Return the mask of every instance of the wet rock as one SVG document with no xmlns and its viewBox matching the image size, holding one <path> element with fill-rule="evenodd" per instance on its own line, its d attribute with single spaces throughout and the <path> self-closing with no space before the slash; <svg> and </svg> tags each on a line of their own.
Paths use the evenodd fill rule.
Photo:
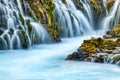
<svg viewBox="0 0 120 80">
<path fill-rule="evenodd" d="M 120 50 L 116 50 L 118 49 L 115 50 L 111 53 L 116 54 L 120 54 Z"/>
<path fill-rule="evenodd" d="M 56 37 L 55 41 L 57 42 L 61 42 L 61 39 L 59 35 L 56 35 Z"/>
<path fill-rule="evenodd" d="M 108 49 L 102 51 L 106 52 L 104 53 L 112 54 L 113 52 L 113 50 L 106 50 Z"/>
<path fill-rule="evenodd" d="M 2 29 L 0 29 L 0 34 L 1 36 L 4 32 L 4 30 Z"/>
<path fill-rule="evenodd" d="M 70 55 L 67 55 L 69 56 L 65 59 L 68 60 L 75 60 L 84 61 L 88 56 L 89 58 L 89 54 L 85 52 L 80 53 L 82 52 L 75 52 Z"/>
<path fill-rule="evenodd" d="M 111 35 L 107 35 L 107 34 L 103 36 L 104 38 L 109 39 L 113 37 Z"/>
<path fill-rule="evenodd" d="M 102 63 L 104 63 L 104 58 L 99 57 L 95 57 L 94 59 L 93 57 L 93 62 Z"/>
<path fill-rule="evenodd" d="M 2 6 L 5 6 L 0 3 L 0 16 L 5 15 L 6 14 L 5 9 L 7 9 Z"/>
<path fill-rule="evenodd" d="M 7 45 L 6 41 L 2 38 L 0 38 L 0 50 L 4 50 L 7 49 Z"/>
<path fill-rule="evenodd" d="M 10 28 L 8 33 L 12 36 L 14 33 L 14 29 L 12 28 Z"/>
<path fill-rule="evenodd" d="M 92 57 L 87 57 L 85 60 L 85 61 L 90 62 L 92 61 Z"/>
</svg>

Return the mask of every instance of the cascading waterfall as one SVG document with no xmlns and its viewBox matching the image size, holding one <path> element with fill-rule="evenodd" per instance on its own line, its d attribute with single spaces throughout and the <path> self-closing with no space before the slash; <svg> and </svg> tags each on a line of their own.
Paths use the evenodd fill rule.
<svg viewBox="0 0 120 80">
<path fill-rule="evenodd" d="M 34 22 L 32 23 L 31 23 L 35 31 L 34 31 L 32 35 L 33 35 L 32 38 L 33 36 L 32 40 L 33 38 L 33 42 L 37 36 L 38 39 L 38 42 L 47 43 L 51 43 L 51 38 L 48 36 L 50 36 L 47 31 L 47 30 L 44 29 L 41 24 Z M 36 36 L 36 37 L 35 38 L 35 36 Z"/>
<path fill-rule="evenodd" d="M 94 27 L 93 16 L 91 9 L 90 4 L 88 0 L 80 0 L 83 5 L 84 10 L 86 11 L 87 17 L 91 26 Z"/>
<path fill-rule="evenodd" d="M 87 3 L 87 5 L 84 4 L 85 9 L 87 9 L 89 10 L 86 10 L 87 14 L 87 15 L 90 20 L 87 19 L 87 18 L 82 11 L 78 10 L 75 6 L 75 4 L 71 1 L 73 0 L 66 0 L 67 4 L 68 5 L 64 4 L 61 0 L 56 0 L 54 1 L 55 5 L 55 9 L 54 22 L 58 20 L 58 26 L 61 26 L 62 30 L 62 36 L 65 37 L 71 37 L 80 35 L 84 34 L 88 34 L 92 32 L 93 30 L 92 19 L 90 18 L 91 14 L 88 14 L 88 13 L 90 9 L 90 8 Z"/>
<path fill-rule="evenodd" d="M 24 0 L 23 1 L 23 3 L 20 2 L 20 0 L 0 0 L 0 26 L 1 24 L 0 33 L 0 45 L 1 45 L 0 49 L 13 49 L 30 47 L 31 45 L 39 43 L 46 43 L 51 42 L 51 40 L 50 36 L 40 23 L 36 22 L 36 18 L 37 19 L 35 15 L 34 16 L 34 18 L 29 15 L 27 11 L 28 9 L 34 14 L 34 13 L 31 9 L 28 3 Z M 60 36 L 67 37 L 71 37 L 83 35 L 88 34 L 95 32 L 95 27 L 99 30 L 101 30 L 101 28 L 98 29 L 97 27 L 100 26 L 102 26 L 102 30 L 106 31 L 106 30 L 110 29 L 116 24 L 117 24 L 120 19 L 120 1 L 118 0 L 116 0 L 114 5 L 111 9 L 107 16 L 101 21 L 98 22 L 102 24 L 100 25 L 99 25 L 96 27 L 93 17 L 94 19 L 93 11 L 90 3 L 89 0 L 78 0 L 82 5 L 82 9 L 78 9 L 76 6 L 75 1 L 70 0 L 66 0 L 66 3 L 65 3 L 61 0 L 54 0 L 55 8 L 54 12 L 54 16 L 53 25 L 55 25 L 57 24 L 58 31 Z M 106 2 L 106 0 L 103 0 L 103 2 Z M 24 5 L 24 10 L 23 8 Z"/>
<path fill-rule="evenodd" d="M 104 31 L 111 29 L 111 28 L 117 24 L 120 20 L 120 0 L 116 0 L 108 15 L 104 18 L 102 24 L 101 22 L 102 25 L 100 26 L 102 26 Z"/>
<path fill-rule="evenodd" d="M 20 0 L 0 0 L 0 22 L 1 26 L 0 31 L 0 49 L 14 49 L 30 47 L 32 44 L 39 43 L 46 43 L 51 42 L 51 39 L 49 34 L 48 33 L 43 27 L 40 23 L 37 22 L 36 23 L 34 19 L 27 14 L 27 12 L 23 11 L 22 6 Z M 30 9 L 29 5 L 28 4 L 28 3 L 23 0 L 24 2 L 24 4 L 25 8 L 29 8 Z"/>
<path fill-rule="evenodd" d="M 90 32 L 95 32 L 95 30 L 102 30 L 102 33 L 106 32 L 107 30 L 112 28 L 113 26 L 117 24 L 120 19 L 120 1 L 118 0 L 115 1 L 114 5 L 111 9 L 111 11 L 107 14 L 106 16 L 106 10 L 102 12 L 105 12 L 105 14 L 104 14 L 100 12 L 100 14 L 99 14 L 101 17 L 101 19 L 97 19 L 99 20 L 98 23 L 95 23 L 93 19 L 94 18 L 93 11 L 91 8 L 91 4 L 90 4 L 89 0 L 79 0 L 82 4 L 82 9 L 77 9 L 74 3 L 75 1 L 70 0 L 66 0 L 66 3 L 65 3 L 61 0 L 54 0 L 55 5 L 55 9 L 54 22 L 55 22 L 54 24 L 58 23 L 58 27 L 59 26 L 62 33 L 61 35 L 64 37 L 70 37 L 82 35 L 92 33 Z M 105 7 L 105 5 L 107 2 L 108 1 L 105 0 L 101 1 L 103 3 L 103 7 Z M 105 17 L 101 16 L 101 15 L 105 15 Z M 57 21 L 59 22 L 56 22 Z"/>
</svg>

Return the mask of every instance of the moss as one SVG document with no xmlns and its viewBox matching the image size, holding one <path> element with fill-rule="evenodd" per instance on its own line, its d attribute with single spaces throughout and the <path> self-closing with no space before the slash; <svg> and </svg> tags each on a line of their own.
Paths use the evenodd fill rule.
<svg viewBox="0 0 120 80">
<path fill-rule="evenodd" d="M 20 0 L 20 1 L 22 5 L 24 1 L 22 0 Z"/>
<path fill-rule="evenodd" d="M 29 3 L 32 10 L 34 11 L 35 15 L 39 21 L 43 24 L 44 24 L 44 26 L 48 31 L 53 38 L 53 40 L 56 40 L 58 35 L 58 31 L 57 30 L 56 25 L 53 24 L 53 20 L 54 6 L 53 0 L 39 0 L 37 1 L 31 0 L 27 2 Z"/>
<path fill-rule="evenodd" d="M 106 34 L 109 35 L 111 35 L 113 37 L 120 37 L 120 20 L 117 25 L 113 27 L 113 29 L 109 31 L 108 30 Z"/>
<path fill-rule="evenodd" d="M 31 16 L 35 21 L 35 16 L 33 11 L 28 8 L 27 11 L 28 15 Z"/>
<path fill-rule="evenodd" d="M 67 4 L 66 0 L 63 0 L 61 1 L 65 4 Z"/>
<path fill-rule="evenodd" d="M 26 48 L 30 47 L 28 46 L 29 44 L 27 39 L 26 32 L 24 31 L 22 31 L 21 41 L 22 39 L 21 43 L 22 41 L 22 48 L 26 49 Z"/>
<path fill-rule="evenodd" d="M 30 24 L 30 20 L 27 21 L 27 22 L 29 34 L 31 35 L 32 33 L 33 27 L 31 23 Z"/>
<path fill-rule="evenodd" d="M 116 46 L 116 42 L 112 40 L 100 38 L 93 38 L 89 40 L 84 40 L 84 41 L 80 47 L 80 49 L 81 49 L 89 53 L 94 54 L 92 53 L 97 53 L 97 48 L 102 49 L 100 50 L 104 49 L 113 50 Z"/>
<path fill-rule="evenodd" d="M 49 32 L 52 37 L 53 35 L 53 40 L 56 40 L 57 36 L 57 31 L 56 30 L 51 28 L 47 28 L 47 29 Z"/>
<path fill-rule="evenodd" d="M 77 9 L 83 10 L 83 5 L 80 0 L 73 0 L 74 3 Z"/>
<path fill-rule="evenodd" d="M 119 46 L 120 48 L 120 39 L 119 37 L 116 41 L 117 46 Z"/>
<path fill-rule="evenodd" d="M 22 23 L 23 25 L 25 22 L 23 15 L 20 13 L 19 14 L 20 19 Z"/>
<path fill-rule="evenodd" d="M 115 0 L 108 0 L 108 2 L 106 4 L 106 8 L 109 12 L 111 8 L 115 2 Z"/>
</svg>

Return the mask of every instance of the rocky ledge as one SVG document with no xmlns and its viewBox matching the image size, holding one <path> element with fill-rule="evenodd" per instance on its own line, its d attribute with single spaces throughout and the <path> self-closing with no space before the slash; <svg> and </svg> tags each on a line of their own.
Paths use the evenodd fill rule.
<svg viewBox="0 0 120 80">
<path fill-rule="evenodd" d="M 113 29 L 107 32 L 108 33 L 104 36 L 102 37 L 104 38 L 93 38 L 88 40 L 84 40 L 82 44 L 78 49 L 77 52 L 75 52 L 67 56 L 66 60 L 70 60 L 85 61 L 92 62 L 107 63 L 116 64 L 120 65 L 120 38 L 119 36 L 120 32 L 119 30 L 120 22 L 114 27 L 113 28 Z"/>
</svg>

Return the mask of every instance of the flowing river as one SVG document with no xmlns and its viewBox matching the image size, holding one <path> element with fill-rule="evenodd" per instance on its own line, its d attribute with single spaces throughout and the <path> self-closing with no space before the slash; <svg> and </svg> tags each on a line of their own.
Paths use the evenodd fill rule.
<svg viewBox="0 0 120 80">
<path fill-rule="evenodd" d="M 120 68 L 119 67 L 115 65 L 105 64 L 92 63 L 75 61 L 66 61 L 65 58 L 66 58 L 68 54 L 70 54 L 76 50 L 80 45 L 84 39 L 87 39 L 91 37 L 92 36 L 97 37 L 97 35 L 93 35 L 89 36 L 85 36 L 72 38 L 68 38 L 62 39 L 62 42 L 57 44 L 46 44 L 33 46 L 33 47 L 27 50 L 10 50 L 0 51 L 0 80 L 40 80 L 120 80 L 120 75 L 119 77 L 120 72 Z"/>
</svg>

